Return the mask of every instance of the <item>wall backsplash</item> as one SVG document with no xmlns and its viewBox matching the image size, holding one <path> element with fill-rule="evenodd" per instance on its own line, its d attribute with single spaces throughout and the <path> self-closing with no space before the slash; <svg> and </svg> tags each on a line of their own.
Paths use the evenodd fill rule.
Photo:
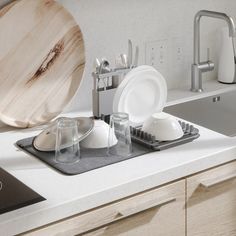
<svg viewBox="0 0 236 236">
<path fill-rule="evenodd" d="M 203 9 L 225 12 L 230 15 L 236 20 L 236 0 L 147 0 L 57 0 L 69 10 L 81 27 L 84 36 L 86 51 L 86 65 L 83 82 L 72 102 L 66 109 L 67 111 L 80 110 L 91 110 L 92 98 L 91 93 L 93 84 L 91 74 L 93 70 L 93 62 L 95 57 L 101 58 L 105 57 L 113 63 L 116 56 L 127 51 L 127 40 L 131 39 L 134 45 L 138 45 L 140 49 L 139 65 L 145 64 L 145 53 L 146 43 L 159 40 L 165 40 L 168 46 L 166 53 L 166 67 L 160 70 L 166 79 L 169 89 L 177 87 L 183 84 L 190 82 L 190 72 L 193 54 L 193 19 L 196 12 Z M 201 33 L 202 37 L 201 44 L 201 59 L 206 58 L 206 52 L 208 46 L 211 51 L 211 58 L 217 65 L 219 38 L 216 30 L 225 25 L 224 21 L 203 18 L 201 22 Z M 214 72 L 206 73 L 205 77 L 212 79 L 216 78 L 217 72 L 216 68 Z M 181 56 L 180 61 L 178 61 L 176 47 L 180 47 Z M 11 1 L 8 0 L 1 0 L 0 7 Z"/>
</svg>

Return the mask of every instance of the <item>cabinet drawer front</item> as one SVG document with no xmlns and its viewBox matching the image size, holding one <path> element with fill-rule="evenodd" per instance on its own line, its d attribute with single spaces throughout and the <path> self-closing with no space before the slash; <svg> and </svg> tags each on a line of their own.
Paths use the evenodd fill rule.
<svg viewBox="0 0 236 236">
<path fill-rule="evenodd" d="M 130 216 L 114 222 L 100 228 L 81 235 L 86 236 L 148 236 L 185 236 L 185 228 L 184 199 L 181 201 L 179 197 L 178 200 L 169 202 L 169 204 L 164 205 L 163 204 L 161 208 L 159 204 L 156 208 L 152 207 L 144 211 L 139 212 L 138 214 L 134 214 Z"/>
<path fill-rule="evenodd" d="M 161 214 L 167 209 L 178 207 L 179 212 L 177 213 L 173 210 L 167 210 L 171 214 L 177 214 L 177 221 L 181 222 L 181 226 L 177 227 L 183 227 L 179 230 L 184 230 L 184 215 L 185 185 L 185 181 L 183 180 L 172 184 L 159 188 L 145 192 L 99 208 L 94 209 L 87 213 L 78 215 L 50 225 L 27 234 L 25 235 L 55 235 L 59 233 L 62 235 L 74 235 L 81 234 L 92 229 L 100 227 L 122 219 L 127 219 L 131 216 L 135 216 L 149 211 L 154 211 Z M 159 217 L 162 224 L 166 221 L 169 222 L 168 215 L 164 213 L 163 217 Z M 174 221 L 173 224 L 177 224 Z M 100 233 L 103 230 L 99 230 Z M 169 224 L 166 225 L 168 228 Z"/>
<path fill-rule="evenodd" d="M 231 163 L 227 164 L 202 173 L 194 176 L 187 179 L 187 236 L 200 236 L 211 235 L 218 236 L 222 235 L 227 236 L 236 236 L 236 165 L 236 161 Z"/>
</svg>

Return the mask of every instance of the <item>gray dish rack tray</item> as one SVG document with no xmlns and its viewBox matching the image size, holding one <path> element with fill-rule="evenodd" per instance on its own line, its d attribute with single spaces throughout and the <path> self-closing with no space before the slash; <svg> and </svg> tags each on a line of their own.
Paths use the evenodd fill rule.
<svg viewBox="0 0 236 236">
<path fill-rule="evenodd" d="M 130 127 L 131 136 L 132 142 L 134 142 L 154 151 L 159 151 L 173 147 L 190 142 L 199 137 L 200 137 L 199 130 L 192 125 L 186 122 L 180 120 L 178 121 L 182 128 L 183 132 L 184 133 L 182 137 L 178 139 L 169 141 L 158 141 L 155 136 L 141 130 L 142 126 L 134 127 Z M 108 123 L 110 119 L 110 115 L 106 116 L 102 116 L 101 119 Z"/>
<path fill-rule="evenodd" d="M 152 135 L 145 132 L 141 130 L 141 127 L 131 127 L 131 137 L 133 142 L 138 143 L 144 146 L 153 150 L 154 151 L 159 151 L 173 147 L 190 142 L 196 139 L 200 136 L 199 131 L 198 129 L 194 127 L 194 126 L 182 121 L 179 121 L 180 124 L 184 133 L 184 135 L 180 138 L 175 140 L 169 141 L 160 141 L 156 140 L 155 136 Z"/>
</svg>

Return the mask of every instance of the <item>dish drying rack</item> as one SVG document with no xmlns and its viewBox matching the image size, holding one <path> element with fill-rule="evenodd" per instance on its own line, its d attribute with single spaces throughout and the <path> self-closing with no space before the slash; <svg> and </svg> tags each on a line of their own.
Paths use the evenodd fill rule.
<svg viewBox="0 0 236 236">
<path fill-rule="evenodd" d="M 141 127 L 130 127 L 131 133 L 131 140 L 155 151 L 160 151 L 169 148 L 177 146 L 192 141 L 200 136 L 199 131 L 199 130 L 192 125 L 189 124 L 180 120 L 178 121 L 182 128 L 184 135 L 180 138 L 175 140 L 167 141 L 160 141 L 156 140 L 155 136 L 152 135 L 141 130 Z"/>
<path fill-rule="evenodd" d="M 181 138 L 175 140 L 167 141 L 162 141 L 156 140 L 155 136 L 143 131 L 142 130 L 142 126 L 134 127 L 130 126 L 131 140 L 136 143 L 153 151 L 159 151 L 173 147 L 190 142 L 200 137 L 199 130 L 195 127 L 186 122 L 178 120 L 179 124 L 180 124 L 184 134 Z M 110 115 L 106 117 L 104 116 L 100 118 L 109 124 Z"/>
<path fill-rule="evenodd" d="M 93 115 L 95 119 L 100 119 L 104 121 L 109 124 L 110 120 L 110 116 L 113 112 L 113 101 L 116 90 L 119 85 L 126 74 L 136 67 L 136 63 L 135 65 L 131 65 L 127 68 L 121 68 L 109 69 L 109 71 L 98 69 L 96 67 L 96 71 L 92 73 L 93 79 Z M 141 126 L 137 127 L 130 127 L 132 141 L 154 151 L 158 151 L 183 144 L 192 141 L 200 136 L 199 130 L 192 125 L 182 121 L 179 122 L 183 130 L 184 135 L 180 138 L 175 140 L 169 141 L 159 141 L 153 136 L 141 130 Z"/>
</svg>

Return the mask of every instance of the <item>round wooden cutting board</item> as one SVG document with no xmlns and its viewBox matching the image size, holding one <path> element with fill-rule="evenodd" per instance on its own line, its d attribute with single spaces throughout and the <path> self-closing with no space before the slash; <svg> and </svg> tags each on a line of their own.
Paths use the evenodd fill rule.
<svg viewBox="0 0 236 236">
<path fill-rule="evenodd" d="M 85 53 L 83 37 L 80 28 L 72 17 L 63 6 L 52 0 L 20 0 L 12 3 L 1 9 L 0 14 L 0 120 L 9 125 L 22 128 L 34 126 L 48 121 L 58 115 L 71 99 L 77 90 L 81 82 L 85 64 Z"/>
</svg>

